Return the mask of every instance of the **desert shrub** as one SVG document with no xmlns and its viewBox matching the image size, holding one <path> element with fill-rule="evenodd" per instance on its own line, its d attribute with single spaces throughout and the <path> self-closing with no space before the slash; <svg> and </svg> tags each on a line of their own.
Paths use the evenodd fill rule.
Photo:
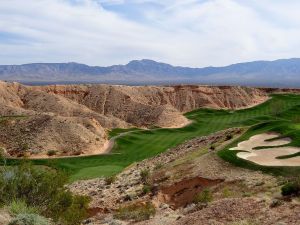
<svg viewBox="0 0 300 225">
<path fill-rule="evenodd" d="M 60 220 L 63 224 L 70 225 L 75 225 L 80 224 L 80 221 L 88 216 L 87 209 L 88 209 L 88 205 L 90 201 L 89 197 L 85 196 L 81 196 L 77 195 L 73 196 L 71 194 L 69 191 L 69 195 L 73 197 L 69 198 L 72 200 L 70 201 L 67 200 L 66 202 L 68 206 L 62 215 L 61 214 L 62 211 L 59 211 L 59 209 L 56 209 L 58 213 L 56 214 L 60 216 L 59 222 Z M 62 207 L 61 210 L 62 210 L 66 207 Z"/>
<path fill-rule="evenodd" d="M 194 203 L 207 203 L 212 201 L 213 199 L 212 192 L 208 189 L 204 189 L 204 190 L 197 194 L 194 198 Z"/>
<path fill-rule="evenodd" d="M 223 191 L 222 189 L 222 195 L 224 198 L 228 198 L 233 196 L 233 192 L 227 187 L 224 187 Z"/>
<path fill-rule="evenodd" d="M 24 200 L 13 200 L 7 207 L 9 212 L 13 215 L 24 214 L 37 214 L 39 210 L 37 208 L 28 206 L 27 205 Z"/>
<path fill-rule="evenodd" d="M 106 185 L 109 185 L 115 182 L 116 178 L 115 176 L 108 176 L 110 177 L 106 177 L 105 180 Z"/>
<path fill-rule="evenodd" d="M 151 192 L 152 187 L 149 185 L 144 185 L 142 190 L 142 194 L 147 194 Z"/>
<path fill-rule="evenodd" d="M 284 196 L 295 195 L 299 195 L 300 193 L 300 182 L 298 181 L 292 181 L 290 182 L 289 182 L 282 186 L 281 190 L 281 194 Z"/>
<path fill-rule="evenodd" d="M 274 208 L 279 206 L 283 204 L 283 202 L 281 200 L 275 199 L 273 200 L 272 201 L 270 205 L 270 208 Z"/>
<path fill-rule="evenodd" d="M 126 194 L 123 199 L 125 202 L 131 201 L 132 199 L 132 197 L 128 194 Z"/>
<path fill-rule="evenodd" d="M 62 221 L 61 223 L 66 225 L 70 224 L 75 225 L 80 224 L 81 220 L 84 219 L 87 211 L 87 207 L 88 199 L 85 197 L 72 195 L 72 193 L 66 189 L 65 185 L 68 180 L 67 176 L 63 173 L 59 171 L 46 169 L 47 168 L 34 167 L 26 163 L 22 163 L 21 165 L 12 167 L 2 167 L 0 170 L 0 204 L 6 205 L 10 205 L 12 200 L 19 202 L 24 202 L 29 209 L 33 207 L 37 209 L 44 217 L 53 218 L 55 222 Z M 78 215 L 77 221 L 72 220 L 69 224 L 67 215 L 71 214 Z M 18 207 L 22 208 L 22 203 L 16 203 Z"/>
<path fill-rule="evenodd" d="M 140 221 L 146 220 L 150 219 L 150 217 L 155 215 L 156 211 L 155 208 L 152 203 L 148 202 L 146 204 L 136 203 L 120 207 L 114 214 L 114 218 L 124 220 L 134 220 L 135 222 Z"/>
<path fill-rule="evenodd" d="M 45 218 L 39 215 L 35 214 L 20 214 L 15 217 L 8 225 L 49 225 L 51 224 L 48 219 Z"/>
<path fill-rule="evenodd" d="M 242 195 L 242 197 L 251 197 L 252 195 L 252 193 L 250 192 L 243 192 Z"/>
<path fill-rule="evenodd" d="M 163 166 L 163 164 L 161 163 L 157 163 L 154 168 L 154 170 L 157 170 L 162 168 Z"/>
<path fill-rule="evenodd" d="M 215 145 L 211 145 L 210 148 L 210 150 L 215 150 L 216 146 L 215 148 Z"/>
<path fill-rule="evenodd" d="M 148 179 L 150 175 L 150 171 L 147 169 L 145 169 L 141 171 L 140 174 L 141 178 L 144 183 L 147 183 Z"/>
<path fill-rule="evenodd" d="M 233 135 L 231 134 L 227 134 L 225 139 L 228 140 L 232 139 L 233 137 Z"/>
<path fill-rule="evenodd" d="M 20 143 L 19 148 L 21 151 L 26 151 L 30 148 L 29 147 L 28 143 Z"/>
<path fill-rule="evenodd" d="M 52 156 L 56 155 L 56 151 L 54 150 L 49 150 L 47 153 L 48 156 Z"/>
</svg>

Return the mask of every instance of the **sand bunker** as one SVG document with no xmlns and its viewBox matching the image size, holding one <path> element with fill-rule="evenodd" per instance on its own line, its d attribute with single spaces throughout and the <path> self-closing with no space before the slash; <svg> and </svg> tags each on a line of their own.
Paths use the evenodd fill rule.
<svg viewBox="0 0 300 225">
<path fill-rule="evenodd" d="M 294 154 L 300 152 L 300 148 L 287 146 L 285 147 L 281 147 L 279 146 L 285 145 L 291 142 L 291 138 L 281 138 L 274 140 L 269 139 L 277 138 L 281 135 L 274 133 L 266 133 L 253 136 L 248 140 L 239 143 L 237 147 L 232 148 L 229 150 L 234 150 L 247 151 L 245 152 L 241 152 L 237 153 L 237 157 L 253 162 L 260 165 L 267 166 L 300 166 L 300 155 L 292 158 L 282 159 L 278 159 L 278 157 L 283 156 Z M 255 150 L 256 147 L 266 147 L 259 150 Z M 271 146 L 273 148 L 267 148 Z M 277 145 L 278 147 L 273 147 Z"/>
</svg>

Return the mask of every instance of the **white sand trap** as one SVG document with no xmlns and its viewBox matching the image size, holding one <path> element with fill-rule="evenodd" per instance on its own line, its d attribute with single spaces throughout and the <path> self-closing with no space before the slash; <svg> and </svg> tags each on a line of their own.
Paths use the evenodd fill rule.
<svg viewBox="0 0 300 225">
<path fill-rule="evenodd" d="M 282 156 L 294 154 L 300 152 L 300 148 L 296 147 L 280 147 L 266 148 L 258 150 L 253 149 L 256 147 L 267 146 L 279 146 L 287 144 L 291 142 L 291 138 L 283 138 L 270 141 L 267 140 L 281 136 L 275 133 L 265 133 L 253 136 L 248 140 L 239 143 L 237 147 L 232 148 L 229 150 L 241 150 L 247 152 L 241 152 L 237 153 L 237 157 L 253 162 L 260 165 L 267 166 L 300 166 L 300 156 L 295 157 L 286 159 L 277 159 L 277 157 Z"/>
</svg>

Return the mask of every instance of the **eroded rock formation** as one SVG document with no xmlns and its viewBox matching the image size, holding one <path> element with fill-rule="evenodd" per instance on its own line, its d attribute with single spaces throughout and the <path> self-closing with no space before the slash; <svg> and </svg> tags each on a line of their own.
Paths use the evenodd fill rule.
<svg viewBox="0 0 300 225">
<path fill-rule="evenodd" d="M 43 156 L 50 150 L 56 151 L 58 155 L 93 154 L 104 152 L 107 141 L 107 130 L 112 128 L 145 127 L 157 126 L 162 127 L 180 127 L 189 123 L 188 119 L 184 117 L 183 113 L 199 108 L 205 107 L 219 109 L 236 109 L 248 107 L 261 103 L 268 98 L 265 91 L 256 88 L 221 86 L 220 87 L 191 85 L 173 86 L 134 86 L 112 85 L 61 85 L 39 86 L 26 86 L 16 83 L 0 82 L 0 110 L 1 120 L 4 126 L 0 126 L 0 147 L 4 148 L 10 154 L 14 156 L 18 155 L 22 149 L 28 151 L 30 155 Z"/>
</svg>

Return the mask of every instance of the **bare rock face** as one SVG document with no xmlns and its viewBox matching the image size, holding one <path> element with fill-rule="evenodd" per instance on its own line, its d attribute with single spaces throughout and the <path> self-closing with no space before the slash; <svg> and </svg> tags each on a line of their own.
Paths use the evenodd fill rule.
<svg viewBox="0 0 300 225">
<path fill-rule="evenodd" d="M 161 117 L 164 117 L 162 125 L 168 127 L 176 126 L 187 121 L 183 116 L 182 113 L 203 107 L 219 109 L 236 109 L 248 107 L 261 103 L 267 99 L 265 92 L 254 88 L 222 86 L 223 87 L 189 85 L 165 87 L 161 86 L 133 86 L 111 85 L 72 85 L 68 86 L 57 85 L 53 86 L 36 87 L 40 90 L 57 95 L 63 96 L 86 106 L 92 110 L 105 115 L 113 116 L 132 124 L 136 126 L 149 126 L 154 125 L 159 126 L 162 122 Z"/>
<path fill-rule="evenodd" d="M 220 87 L 188 85 L 178 86 L 134 86 L 112 85 L 72 85 L 26 86 L 16 83 L 0 82 L 0 116 L 6 116 L 2 122 L 6 126 L 0 126 L 0 147 L 6 149 L 9 154 L 15 156 L 19 154 L 22 147 L 28 149 L 32 157 L 45 156 L 49 150 L 55 150 L 58 155 L 89 154 L 99 154 L 103 152 L 107 143 L 107 130 L 112 128 L 147 127 L 181 127 L 187 125 L 190 121 L 182 114 L 195 109 L 206 107 L 218 109 L 224 108 L 229 109 L 235 109 L 249 107 L 261 103 L 267 99 L 265 91 L 253 88 L 224 86 Z"/>
<path fill-rule="evenodd" d="M 91 154 L 100 151 L 107 137 L 103 127 L 96 120 L 87 118 L 54 116 L 45 114 L 29 116 L 28 118 L 18 118 L 9 120 L 5 120 L 1 123 L 6 126 L 0 126 L 0 140 L 1 144 L 11 155 L 22 156 L 26 153 L 30 153 L 32 157 L 40 157 L 47 156 L 47 152 L 51 150 L 58 154 L 68 155 Z"/>
</svg>

